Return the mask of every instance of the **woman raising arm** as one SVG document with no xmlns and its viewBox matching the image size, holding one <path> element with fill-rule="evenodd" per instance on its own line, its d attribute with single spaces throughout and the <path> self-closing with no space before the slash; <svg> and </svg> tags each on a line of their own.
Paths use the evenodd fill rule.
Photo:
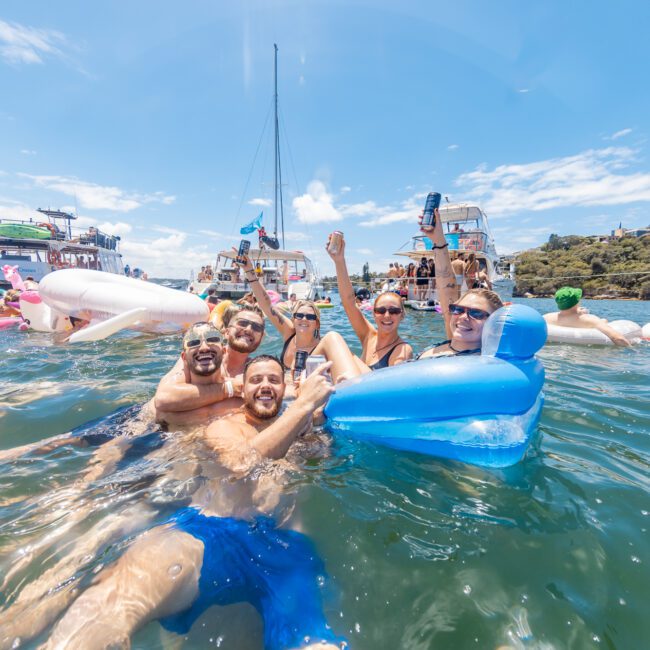
<svg viewBox="0 0 650 650">
<path fill-rule="evenodd" d="M 400 296 L 391 292 L 382 293 L 376 298 L 373 310 L 375 325 L 373 326 L 356 306 L 354 290 L 350 280 L 344 255 L 345 242 L 342 236 L 338 250 L 331 250 L 328 242 L 327 251 L 335 264 L 339 291 L 344 309 L 353 328 L 362 345 L 361 361 L 372 370 L 395 365 L 411 359 L 413 354 L 411 346 L 400 337 L 398 329 L 404 315 Z"/>
</svg>

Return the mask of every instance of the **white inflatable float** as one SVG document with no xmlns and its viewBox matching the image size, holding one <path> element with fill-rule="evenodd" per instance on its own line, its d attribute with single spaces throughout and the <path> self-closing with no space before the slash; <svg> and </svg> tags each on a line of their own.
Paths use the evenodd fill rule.
<svg viewBox="0 0 650 650">
<path fill-rule="evenodd" d="M 39 295 L 43 302 L 50 310 L 49 318 L 53 329 L 58 329 L 57 325 L 62 315 L 91 321 L 90 325 L 70 336 L 70 342 L 100 340 L 122 329 L 129 328 L 152 332 L 171 331 L 186 328 L 197 321 L 207 321 L 209 310 L 207 304 L 196 295 L 141 280 L 99 271 L 79 269 L 64 269 L 46 275 L 39 285 Z M 46 318 L 41 317 L 39 324 L 45 323 Z"/>
<path fill-rule="evenodd" d="M 548 324 L 548 334 L 547 343 L 560 343 L 582 345 L 614 345 L 610 338 L 596 329 L 586 328 L 576 328 L 560 326 L 553 324 Z M 617 320 L 607 324 L 628 339 L 632 343 L 638 343 L 643 336 L 641 326 L 634 322 L 627 320 Z M 644 328 L 650 329 L 647 324 Z"/>
</svg>

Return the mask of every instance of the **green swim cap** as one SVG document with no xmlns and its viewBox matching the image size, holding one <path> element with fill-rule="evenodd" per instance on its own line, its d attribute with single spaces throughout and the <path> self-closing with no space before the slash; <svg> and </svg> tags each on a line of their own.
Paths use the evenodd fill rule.
<svg viewBox="0 0 650 650">
<path fill-rule="evenodd" d="M 582 297 L 582 289 L 565 286 L 561 288 L 556 292 L 554 297 L 557 305 L 560 310 L 570 309 L 578 303 Z"/>
</svg>

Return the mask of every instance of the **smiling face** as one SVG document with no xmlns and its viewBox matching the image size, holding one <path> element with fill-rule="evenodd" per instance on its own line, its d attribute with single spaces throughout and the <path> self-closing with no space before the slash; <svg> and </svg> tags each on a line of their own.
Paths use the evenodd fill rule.
<svg viewBox="0 0 650 650">
<path fill-rule="evenodd" d="M 306 335 L 310 335 L 315 338 L 314 334 L 320 327 L 320 314 L 317 308 L 309 302 L 299 302 L 293 313 L 293 317 L 292 321 L 297 335 L 299 334 Z"/>
<path fill-rule="evenodd" d="M 276 359 L 262 359 L 252 363 L 247 367 L 244 377 L 243 396 L 245 408 L 258 418 L 267 419 L 275 417 L 280 409 L 285 390 L 284 373 L 283 369 Z"/>
<path fill-rule="evenodd" d="M 182 357 L 192 374 L 202 377 L 210 376 L 220 369 L 224 351 L 221 335 L 218 330 L 211 325 L 206 323 L 192 326 L 184 336 Z"/>
<path fill-rule="evenodd" d="M 404 316 L 401 298 L 396 293 L 388 292 L 380 295 L 375 301 L 373 313 L 378 332 L 396 333 L 399 326 Z M 376 310 L 384 311 L 385 307 L 385 313 L 381 313 Z"/>
<path fill-rule="evenodd" d="M 487 319 L 480 320 L 470 317 L 466 312 L 459 315 L 451 315 L 451 319 L 452 341 L 462 342 L 477 348 L 481 346 L 481 339 L 483 327 Z M 487 299 L 478 295 L 468 293 L 456 303 L 460 306 L 482 310 L 490 314 L 495 310 Z"/>
<path fill-rule="evenodd" d="M 264 335 L 264 318 L 254 311 L 240 310 L 231 320 L 226 330 L 226 335 L 228 347 L 238 352 L 246 353 L 250 353 L 254 351 L 259 347 Z"/>
</svg>

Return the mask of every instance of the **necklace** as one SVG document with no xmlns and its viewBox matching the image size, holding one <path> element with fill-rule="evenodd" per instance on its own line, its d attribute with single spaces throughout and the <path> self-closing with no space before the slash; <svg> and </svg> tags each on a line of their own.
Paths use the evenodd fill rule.
<svg viewBox="0 0 650 650">
<path fill-rule="evenodd" d="M 450 349 L 456 354 L 458 355 L 463 354 L 471 354 L 476 353 L 481 351 L 481 348 L 477 348 L 468 350 L 458 350 L 454 348 L 452 343 L 451 340 L 448 344 Z"/>
<path fill-rule="evenodd" d="M 386 348 L 393 344 L 398 342 L 401 341 L 401 337 L 398 337 L 386 345 L 380 347 L 376 347 L 375 353 L 376 352 L 377 352 Z"/>
</svg>

